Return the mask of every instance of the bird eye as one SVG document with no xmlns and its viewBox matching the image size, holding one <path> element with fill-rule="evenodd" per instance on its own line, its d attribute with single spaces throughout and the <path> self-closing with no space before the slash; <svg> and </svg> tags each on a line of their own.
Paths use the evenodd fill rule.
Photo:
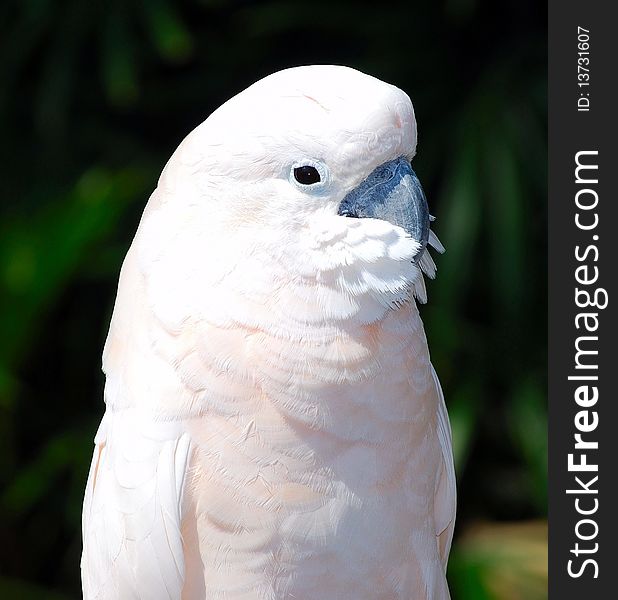
<svg viewBox="0 0 618 600">
<path fill-rule="evenodd" d="M 317 183 L 321 181 L 320 172 L 313 166 L 305 165 L 294 168 L 293 172 L 295 180 L 299 183 L 305 185 L 311 185 Z"/>
</svg>

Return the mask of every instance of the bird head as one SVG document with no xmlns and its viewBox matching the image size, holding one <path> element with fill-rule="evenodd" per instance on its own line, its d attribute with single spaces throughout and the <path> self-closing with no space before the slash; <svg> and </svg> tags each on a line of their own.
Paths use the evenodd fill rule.
<svg viewBox="0 0 618 600">
<path fill-rule="evenodd" d="M 411 99 L 398 88 L 348 67 L 323 65 L 292 68 L 265 77 L 225 103 L 184 140 L 166 165 L 138 233 L 142 270 L 154 280 L 188 295 L 209 294 L 220 285 L 250 297 L 259 288 L 271 297 L 287 285 L 321 288 L 318 304 L 326 316 L 355 314 L 368 323 L 386 310 L 409 300 L 414 295 L 425 301 L 422 270 L 432 276 L 436 267 L 426 251 L 427 242 L 439 244 L 429 229 L 430 218 L 424 193 L 410 163 L 416 152 L 417 128 Z M 328 304 L 344 302 L 346 310 Z"/>
</svg>

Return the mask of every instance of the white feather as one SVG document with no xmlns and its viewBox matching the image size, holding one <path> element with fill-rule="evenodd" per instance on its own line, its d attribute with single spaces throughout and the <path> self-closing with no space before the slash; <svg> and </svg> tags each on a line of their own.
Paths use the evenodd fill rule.
<svg viewBox="0 0 618 600">
<path fill-rule="evenodd" d="M 184 556 L 181 531 L 182 513 L 182 496 L 191 442 L 178 425 L 171 427 L 169 423 L 158 423 L 148 416 L 132 408 L 117 412 L 107 411 L 95 439 L 96 446 L 86 490 L 83 514 L 83 531 L 84 547 L 81 564 L 85 599 L 108 600 L 122 598 L 159 599 L 164 600 L 180 598 L 184 575 Z"/>
</svg>

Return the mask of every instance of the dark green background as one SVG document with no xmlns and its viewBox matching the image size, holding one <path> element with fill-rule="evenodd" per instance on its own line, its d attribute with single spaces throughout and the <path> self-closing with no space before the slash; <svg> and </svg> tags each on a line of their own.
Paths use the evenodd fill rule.
<svg viewBox="0 0 618 600">
<path fill-rule="evenodd" d="M 81 500 L 96 427 L 103 411 L 100 355 L 110 316 L 119 269 L 146 200 L 164 164 L 181 139 L 222 102 L 257 79 L 280 68 L 307 63 L 339 63 L 355 67 L 403 88 L 413 99 L 420 128 L 415 169 L 425 187 L 432 212 L 438 217 L 434 227 L 448 251 L 437 258 L 439 277 L 429 285 L 429 304 L 422 309 L 434 362 L 442 380 L 452 421 L 459 485 L 458 523 L 449 572 L 454 599 L 538 600 L 546 595 L 546 7 L 532 0 L 483 1 L 469 0 L 391 2 L 276 1 L 252 2 L 141 0 L 84 1 L 10 0 L 0 4 L 0 412 L 0 598 L 78 598 Z"/>
</svg>

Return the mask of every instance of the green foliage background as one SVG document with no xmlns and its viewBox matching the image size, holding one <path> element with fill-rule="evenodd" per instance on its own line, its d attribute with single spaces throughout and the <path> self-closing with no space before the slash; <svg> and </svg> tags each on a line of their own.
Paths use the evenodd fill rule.
<svg viewBox="0 0 618 600">
<path fill-rule="evenodd" d="M 5 0 L 0 6 L 0 219 L 0 598 L 79 598 L 80 504 L 96 428 L 103 411 L 100 355 L 110 315 L 119 268 L 146 200 L 167 158 L 184 136 L 222 102 L 257 79 L 277 69 L 305 63 L 342 63 L 358 68 L 406 89 L 415 103 L 420 133 L 415 168 L 424 185 L 446 254 L 437 258 L 439 277 L 429 285 L 430 303 L 422 309 L 433 357 L 444 386 L 453 427 L 459 486 L 458 526 L 449 572 L 454 599 L 536 600 L 546 597 L 546 174 L 546 6 L 533 0 L 457 0 L 390 2 L 269 0 L 265 1 L 183 0 Z"/>
</svg>

